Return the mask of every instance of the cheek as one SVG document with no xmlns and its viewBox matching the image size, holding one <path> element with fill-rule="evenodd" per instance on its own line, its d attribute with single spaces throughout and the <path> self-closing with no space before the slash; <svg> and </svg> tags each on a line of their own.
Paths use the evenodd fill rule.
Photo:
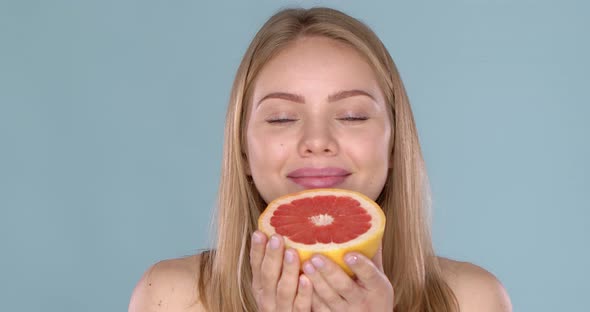
<svg viewBox="0 0 590 312">
<path fill-rule="evenodd" d="M 349 144 L 348 150 L 360 161 L 363 161 L 364 164 L 373 167 L 381 167 L 381 165 L 386 166 L 388 158 L 388 149 L 387 142 L 383 143 L 379 141 L 375 140 L 360 140 L 356 145 Z M 353 143 L 350 140 L 349 143 Z"/>
<path fill-rule="evenodd" d="M 258 135 L 254 134 L 247 137 L 248 151 L 248 157 L 252 170 L 261 171 L 265 169 L 276 168 L 282 164 L 287 157 L 288 153 L 288 143 L 281 139 L 275 137 Z M 256 171 L 251 174 L 256 175 Z"/>
<path fill-rule="evenodd" d="M 359 164 L 367 168 L 375 168 L 375 170 L 381 170 L 388 167 L 389 157 L 389 138 L 390 136 L 389 129 L 388 129 L 378 131 L 373 131 L 363 134 L 365 135 L 350 136 L 342 142 L 346 145 L 346 149 Z"/>
</svg>

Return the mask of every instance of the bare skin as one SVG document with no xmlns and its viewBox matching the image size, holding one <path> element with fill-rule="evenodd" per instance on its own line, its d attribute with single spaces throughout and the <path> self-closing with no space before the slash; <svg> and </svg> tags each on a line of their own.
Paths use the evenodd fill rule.
<svg viewBox="0 0 590 312">
<path fill-rule="evenodd" d="M 299 292 L 281 296 L 281 285 L 289 285 L 296 286 L 300 267 L 295 265 L 299 261 L 293 261 L 291 265 L 284 263 L 282 270 L 280 266 L 282 256 L 286 253 L 282 237 L 274 234 L 269 241 L 265 240 L 265 235 L 256 231 L 252 237 L 259 237 L 259 242 L 255 244 L 255 238 L 250 253 L 253 278 L 253 287 L 258 307 L 262 307 L 261 311 L 353 311 L 393 311 L 393 288 L 383 272 L 381 250 L 377 253 L 373 259 L 366 258 L 361 253 L 350 253 L 345 256 L 345 260 L 351 270 L 355 273 L 356 279 L 352 279 L 337 265 L 325 257 L 318 255 L 313 256 L 311 260 L 302 263 L 303 272 L 302 277 L 311 281 L 313 288 L 313 295 L 300 306 L 295 309 L 290 308 L 292 302 L 298 303 L 294 296 L 299 296 Z M 273 239 L 276 244 L 275 248 L 271 248 Z M 291 277 L 288 271 L 293 271 L 295 276 Z M 306 299 L 307 293 L 303 293 Z"/>
<path fill-rule="evenodd" d="M 310 183 L 300 183 L 289 174 L 297 169 L 305 168 L 337 167 L 348 172 L 347 178 L 336 187 L 355 190 L 375 199 L 383 188 L 390 163 L 388 145 L 391 133 L 391 125 L 386 113 L 387 106 L 371 67 L 353 48 L 325 38 L 305 38 L 296 42 L 265 65 L 255 84 L 253 99 L 256 105 L 249 108 L 246 131 L 248 170 L 266 203 L 282 195 L 308 188 L 318 181 L 308 177 Z M 258 243 L 253 240 L 250 256 L 253 275 L 252 290 L 260 311 L 392 311 L 395 295 L 391 285 L 383 272 L 381 253 L 371 260 L 357 253 L 355 263 L 350 267 L 359 279 L 353 281 L 337 265 L 325 258 L 315 257 L 316 261 L 302 263 L 296 258 L 289 262 L 281 237 L 273 247 L 264 235 Z M 161 261 L 150 268 L 135 287 L 128 311 L 204 311 L 199 302 L 191 306 L 197 299 L 198 256 Z M 512 311 L 510 301 L 503 287 L 492 274 L 473 264 L 439 258 L 445 279 L 458 299 L 461 311 L 496 312 Z M 299 277 L 300 266 L 306 274 Z"/>
<path fill-rule="evenodd" d="M 267 203 L 280 196 L 310 188 L 331 187 L 353 190 L 364 194 L 374 200 L 382 192 L 388 173 L 392 124 L 387 112 L 389 108 L 372 67 L 356 49 L 343 43 L 325 37 L 302 37 L 291 43 L 265 64 L 254 83 L 251 103 L 248 110 L 246 124 L 246 149 L 249 172 L 261 196 Z M 250 254 L 253 277 L 252 289 L 259 311 L 373 311 L 392 311 L 394 300 L 393 288 L 383 271 L 380 253 L 373 261 L 360 254 L 350 254 L 355 263 L 349 266 L 358 279 L 353 280 L 338 266 L 324 257 L 317 255 L 304 263 L 286 261 L 291 251 L 285 251 L 281 236 L 267 238 L 261 233 L 254 233 L 261 237 L 259 245 L 253 240 Z M 302 278 L 311 282 L 313 293 L 295 291 L 300 267 L 305 273 Z"/>
<path fill-rule="evenodd" d="M 197 288 L 199 255 L 195 255 L 188 257 L 164 260 L 152 265 L 144 274 L 136 286 L 132 294 L 128 311 L 133 312 L 189 312 L 206 311 L 198 301 L 198 292 Z M 483 312 L 508 312 L 513 310 L 507 292 L 494 275 L 479 266 L 465 262 L 461 262 L 439 257 L 439 262 L 442 268 L 445 279 L 454 292 L 459 302 L 461 311 L 466 312 L 474 311 Z"/>
</svg>

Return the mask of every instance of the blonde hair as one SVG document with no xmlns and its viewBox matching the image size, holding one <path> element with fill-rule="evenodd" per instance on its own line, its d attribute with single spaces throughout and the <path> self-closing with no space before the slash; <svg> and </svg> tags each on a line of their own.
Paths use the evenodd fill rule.
<svg viewBox="0 0 590 312">
<path fill-rule="evenodd" d="M 389 113 L 392 123 L 391 155 L 393 164 L 384 187 L 377 201 L 383 209 L 388 220 L 383 240 L 383 264 L 385 273 L 394 287 L 395 295 L 395 311 L 458 311 L 457 303 L 452 291 L 445 282 L 431 242 L 429 215 L 429 193 L 427 177 L 414 120 L 405 89 L 392 58 L 383 44 L 371 29 L 361 22 L 339 11 L 327 8 L 284 9 L 272 16 L 257 33 L 245 54 L 235 77 L 226 118 L 224 153 L 218 199 L 216 239 L 213 250 L 201 254 L 199 288 L 201 302 L 208 311 L 256 311 L 256 305 L 251 289 L 252 274 L 249 263 L 250 236 L 257 229 L 257 218 L 266 205 L 246 171 L 245 142 L 245 121 L 254 81 L 263 66 L 286 45 L 303 36 L 323 36 L 346 43 L 355 48 L 364 56 L 375 72 L 386 100 L 390 107 Z"/>
</svg>

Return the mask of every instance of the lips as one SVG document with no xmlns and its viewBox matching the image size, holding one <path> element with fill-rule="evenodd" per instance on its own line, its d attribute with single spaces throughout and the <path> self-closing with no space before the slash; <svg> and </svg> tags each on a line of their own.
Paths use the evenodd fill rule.
<svg viewBox="0 0 590 312">
<path fill-rule="evenodd" d="M 344 182 L 351 173 L 345 169 L 334 167 L 328 167 L 324 168 L 302 168 L 292 171 L 286 176 L 295 183 L 302 186 L 307 189 L 312 188 L 328 188 L 335 187 Z"/>
</svg>

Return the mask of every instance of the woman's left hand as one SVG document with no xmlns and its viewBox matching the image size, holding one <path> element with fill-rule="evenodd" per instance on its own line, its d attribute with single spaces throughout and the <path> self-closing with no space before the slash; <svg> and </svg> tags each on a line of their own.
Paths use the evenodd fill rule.
<svg viewBox="0 0 590 312">
<path fill-rule="evenodd" d="M 329 259 L 321 255 L 314 255 L 310 261 L 306 261 L 303 265 L 303 269 L 313 286 L 314 292 L 312 302 L 312 308 L 314 312 L 333 311 L 343 312 L 354 311 L 393 311 L 394 295 L 393 288 L 387 277 L 383 272 L 381 248 L 372 260 L 359 253 L 349 253 L 344 257 L 350 268 L 356 274 L 356 279 L 351 278 L 339 266 Z"/>
</svg>

